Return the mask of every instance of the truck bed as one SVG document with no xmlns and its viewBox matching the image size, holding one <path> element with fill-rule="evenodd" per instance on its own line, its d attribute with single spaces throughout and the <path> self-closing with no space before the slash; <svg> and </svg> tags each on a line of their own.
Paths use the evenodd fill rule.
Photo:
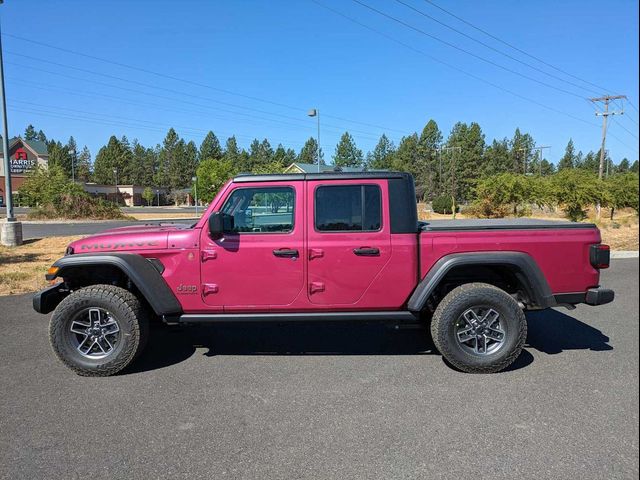
<svg viewBox="0 0 640 480">
<path fill-rule="evenodd" d="M 455 220 L 432 220 L 420 222 L 420 226 L 423 231 L 467 231 L 490 230 L 527 230 L 532 229 L 536 230 L 541 229 L 573 229 L 596 228 L 596 225 L 589 223 L 579 223 L 575 222 L 535 219 L 459 219 Z"/>
<path fill-rule="evenodd" d="M 436 261 L 446 255 L 469 252 L 496 251 L 522 252 L 533 258 L 544 274 L 553 292 L 560 293 L 583 292 L 598 285 L 599 273 L 590 263 L 590 246 L 601 242 L 600 232 L 594 224 L 531 219 L 465 219 L 463 220 L 440 220 L 421 222 L 420 246 L 421 256 L 420 274 L 423 278 L 433 266 Z"/>
</svg>

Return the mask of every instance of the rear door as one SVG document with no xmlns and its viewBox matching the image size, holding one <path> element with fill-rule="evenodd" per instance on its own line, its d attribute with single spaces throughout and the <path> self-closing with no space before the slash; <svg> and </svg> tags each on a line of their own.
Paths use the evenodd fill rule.
<svg viewBox="0 0 640 480">
<path fill-rule="evenodd" d="M 391 242 L 388 203 L 383 201 L 388 195 L 387 180 L 358 180 L 309 181 L 307 185 L 308 248 L 307 253 L 308 269 L 307 294 L 310 302 L 319 305 L 330 305 L 355 306 L 389 260 L 391 253 Z"/>
</svg>

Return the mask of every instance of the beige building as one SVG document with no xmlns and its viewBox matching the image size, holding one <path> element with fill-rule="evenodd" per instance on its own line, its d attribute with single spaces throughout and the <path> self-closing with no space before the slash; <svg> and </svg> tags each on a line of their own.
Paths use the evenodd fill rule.
<svg viewBox="0 0 640 480">
<path fill-rule="evenodd" d="M 142 197 L 145 187 L 137 185 L 117 185 L 118 204 L 129 206 L 143 206 L 148 204 L 146 200 Z M 92 183 L 83 183 L 83 187 L 86 192 L 94 196 L 103 198 L 110 201 L 116 201 L 116 186 Z M 152 187 L 154 194 L 154 198 L 150 205 L 162 205 L 166 204 L 166 196 L 168 192 L 166 188 Z"/>
</svg>

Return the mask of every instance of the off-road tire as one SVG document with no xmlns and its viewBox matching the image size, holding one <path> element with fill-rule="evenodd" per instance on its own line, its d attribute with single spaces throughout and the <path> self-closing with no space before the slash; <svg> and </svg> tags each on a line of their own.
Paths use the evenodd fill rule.
<svg viewBox="0 0 640 480">
<path fill-rule="evenodd" d="M 92 285 L 78 290 L 63 299 L 54 311 L 50 321 L 49 330 L 50 342 L 54 352 L 61 361 L 69 368 L 82 376 L 108 376 L 116 374 L 125 368 L 143 351 L 148 335 L 149 325 L 147 313 L 141 303 L 135 295 L 122 288 L 110 285 Z M 107 310 L 117 321 L 121 334 L 118 344 L 112 353 L 104 358 L 99 359 L 87 358 L 81 355 L 71 343 L 69 331 L 72 319 L 80 312 L 89 308 L 99 308 Z"/>
<path fill-rule="evenodd" d="M 494 373 L 505 369 L 517 359 L 521 352 L 527 336 L 527 324 L 525 316 L 518 303 L 507 292 L 490 284 L 478 283 L 469 283 L 456 288 L 446 295 L 437 307 L 434 313 L 431 324 L 431 330 L 433 341 L 437 349 L 450 364 L 462 371 L 470 373 Z M 456 337 L 456 324 L 462 313 L 468 309 L 478 305 L 487 306 L 497 311 L 506 325 L 504 342 L 500 349 L 494 352 L 480 356 L 470 353 L 463 348 Z"/>
</svg>

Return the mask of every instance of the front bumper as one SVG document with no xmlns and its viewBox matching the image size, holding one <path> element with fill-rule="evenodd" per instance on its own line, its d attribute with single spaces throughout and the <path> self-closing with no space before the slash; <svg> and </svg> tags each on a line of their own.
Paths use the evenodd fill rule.
<svg viewBox="0 0 640 480">
<path fill-rule="evenodd" d="M 39 313 L 46 314 L 54 310 L 59 303 L 69 294 L 69 291 L 62 289 L 62 285 L 56 284 L 34 294 L 32 301 L 34 310 Z"/>
<path fill-rule="evenodd" d="M 572 293 L 566 293 L 554 295 L 557 305 L 562 306 L 571 306 L 582 303 L 594 306 L 607 304 L 612 302 L 615 297 L 615 293 L 613 290 L 600 287 L 589 288 L 586 292 Z"/>
</svg>

